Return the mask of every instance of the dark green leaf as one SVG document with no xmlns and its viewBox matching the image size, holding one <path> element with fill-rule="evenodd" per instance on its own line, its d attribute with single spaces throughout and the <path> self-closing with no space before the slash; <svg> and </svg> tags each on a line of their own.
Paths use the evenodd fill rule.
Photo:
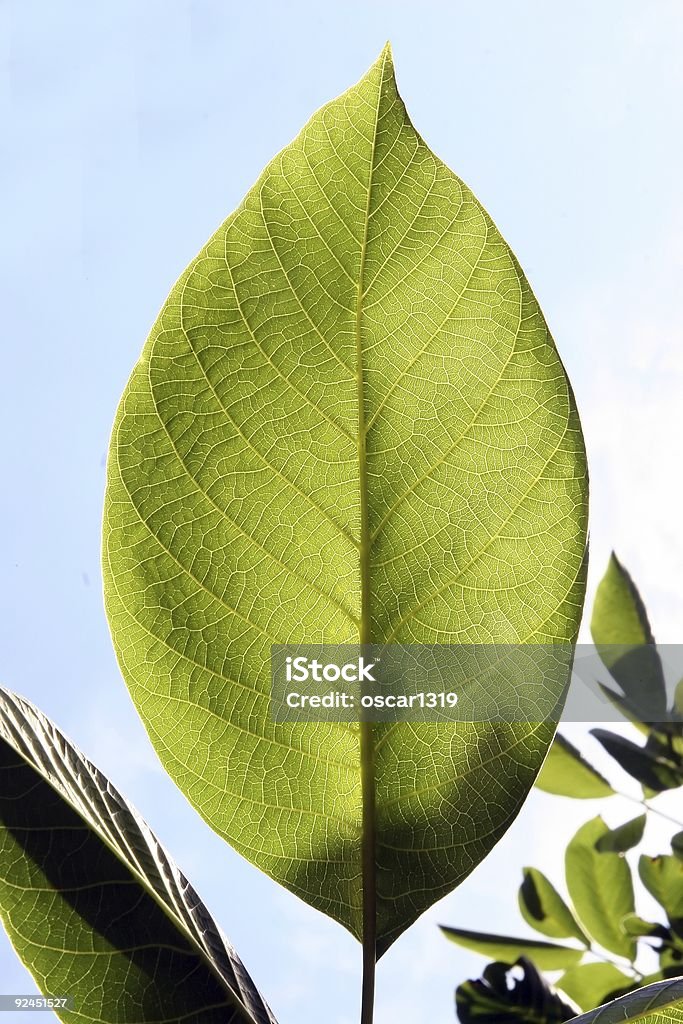
<svg viewBox="0 0 683 1024">
<path fill-rule="evenodd" d="M 647 747 L 641 746 L 624 737 L 605 729 L 597 728 L 590 731 L 607 751 L 627 773 L 654 793 L 678 787 L 683 780 L 680 770 L 674 762 L 667 758 L 655 755 Z"/>
<path fill-rule="evenodd" d="M 546 759 L 536 781 L 536 787 L 551 794 L 580 798 L 599 798 L 613 795 L 614 791 L 607 781 L 581 754 L 566 737 L 558 733 L 549 751 Z"/>
<path fill-rule="evenodd" d="M 516 1024 L 554 1024 L 570 1019 L 575 1013 L 575 1008 L 549 985 L 528 959 L 521 957 L 515 965 L 500 963 L 489 964 L 483 972 L 481 980 L 465 982 L 456 989 L 456 1010 L 461 1024 L 501 1024 L 505 1022 Z"/>
<path fill-rule="evenodd" d="M 563 974 L 556 984 L 563 991 L 583 1010 L 589 1010 L 635 987 L 634 979 L 625 974 L 614 965 L 605 963 L 586 963 L 572 968 Z"/>
<path fill-rule="evenodd" d="M 641 840 L 643 836 L 646 822 L 647 814 L 642 814 L 609 831 L 597 841 L 596 847 L 601 852 L 624 853 L 636 846 Z"/>
<path fill-rule="evenodd" d="M 584 950 L 546 942 L 498 935 L 450 927 L 442 925 L 441 929 L 445 936 L 456 944 L 490 958 L 501 960 L 510 964 L 522 956 L 532 958 L 539 968 L 546 970 L 564 969 L 576 964 L 584 954 Z"/>
<path fill-rule="evenodd" d="M 59 1018 L 72 1024 L 166 1024 L 180 1020 L 185 1024 L 275 1024 L 273 1018 L 231 946 L 227 943 L 202 902 L 143 821 L 100 772 L 30 703 L 0 688 L 0 912 L 12 944 L 45 995 L 73 995 L 76 1011 L 58 1011 Z"/>
<path fill-rule="evenodd" d="M 606 949 L 630 960 L 634 958 L 636 949 L 635 940 L 625 934 L 621 926 L 622 919 L 628 914 L 634 913 L 634 894 L 630 869 L 626 859 L 616 853 L 600 852 L 597 848 L 598 841 L 610 831 L 600 816 L 596 817 L 582 826 L 568 845 L 565 856 L 567 884 L 570 896 L 582 925 L 595 940 Z"/>
<path fill-rule="evenodd" d="M 674 937 L 671 942 L 663 943 L 659 952 L 659 962 L 661 975 L 665 978 L 669 978 L 680 977 L 683 973 L 683 950 L 679 944 L 675 945 L 676 941 Z"/>
<path fill-rule="evenodd" d="M 606 572 L 597 589 L 591 621 L 591 633 L 599 654 L 612 675 L 638 712 L 638 717 L 647 722 L 663 721 L 667 714 L 665 681 L 660 657 L 654 645 L 654 640 L 643 602 L 631 577 L 613 552 Z"/>
<path fill-rule="evenodd" d="M 637 1021 L 641 1024 L 683 1024 L 683 981 L 661 981 L 636 990 L 573 1019 L 572 1024 L 630 1024 Z"/>
<path fill-rule="evenodd" d="M 526 922 L 541 933 L 552 938 L 575 938 L 585 945 L 589 943 L 566 903 L 543 873 L 536 869 L 527 867 L 523 869 L 523 880 L 518 896 L 520 910 Z"/>
<path fill-rule="evenodd" d="M 674 854 L 679 860 L 683 861 L 683 831 L 679 831 L 672 837 L 671 842 L 672 850 Z"/>
</svg>

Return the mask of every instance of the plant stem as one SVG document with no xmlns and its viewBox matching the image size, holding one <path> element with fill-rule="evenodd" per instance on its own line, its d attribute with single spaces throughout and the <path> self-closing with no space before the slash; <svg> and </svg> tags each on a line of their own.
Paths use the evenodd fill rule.
<svg viewBox="0 0 683 1024">
<path fill-rule="evenodd" d="M 363 802 L 362 872 L 363 882 L 363 969 L 360 1024 L 373 1024 L 376 956 L 377 918 L 376 895 L 376 872 L 374 747 L 373 723 L 363 722 L 360 727 L 361 731 L 361 775 Z"/>
<path fill-rule="evenodd" d="M 642 979 L 643 975 L 635 966 L 634 961 L 629 961 L 628 967 L 623 963 L 597 950 L 592 945 L 587 947 L 587 952 L 598 959 L 615 967 L 620 970 L 629 970 L 636 980 Z"/>
<path fill-rule="evenodd" d="M 637 803 L 648 811 L 675 825 L 680 829 L 683 829 L 683 823 L 670 815 L 653 806 L 644 799 L 636 797 L 618 790 L 614 790 L 617 794 L 633 803 Z"/>
</svg>

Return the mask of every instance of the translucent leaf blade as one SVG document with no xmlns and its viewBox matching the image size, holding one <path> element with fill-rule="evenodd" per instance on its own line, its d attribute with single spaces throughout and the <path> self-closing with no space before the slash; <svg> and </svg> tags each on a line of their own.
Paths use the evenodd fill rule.
<svg viewBox="0 0 683 1024">
<path fill-rule="evenodd" d="M 104 535 L 106 609 L 123 674 L 164 765 L 213 828 L 260 868 L 361 937 L 363 892 L 375 895 L 380 953 L 427 907 L 462 881 L 508 827 L 529 789 L 553 734 L 548 725 L 376 726 L 373 736 L 376 855 L 371 879 L 362 875 L 363 827 L 359 732 L 340 725 L 275 725 L 268 717 L 270 645 L 291 642 L 565 642 L 575 639 L 583 597 L 587 483 L 583 445 L 571 390 L 538 305 L 510 249 L 470 190 L 432 154 L 411 124 L 396 88 L 390 54 L 386 51 L 359 84 L 315 114 L 297 139 L 273 160 L 239 207 L 192 262 L 164 305 L 121 402 L 110 449 Z"/>
</svg>

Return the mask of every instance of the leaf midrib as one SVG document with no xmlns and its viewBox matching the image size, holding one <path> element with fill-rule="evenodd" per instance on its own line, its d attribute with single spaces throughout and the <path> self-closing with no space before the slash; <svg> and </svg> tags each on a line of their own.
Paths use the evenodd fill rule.
<svg viewBox="0 0 683 1024">
<path fill-rule="evenodd" d="M 371 537 L 369 521 L 367 466 L 367 433 L 365 419 L 364 368 L 362 338 L 362 320 L 365 270 L 375 158 L 380 109 L 387 58 L 385 49 L 379 79 L 371 145 L 362 241 L 359 262 L 355 326 L 358 419 L 358 440 L 360 523 L 359 552 L 360 584 L 360 613 L 359 642 L 361 646 L 371 643 L 371 586 L 370 571 Z M 362 808 L 361 848 L 362 920 L 363 970 L 362 1017 L 368 1007 L 371 1016 L 374 999 L 374 970 L 377 957 L 376 824 L 376 794 L 373 723 L 360 721 L 361 804 Z"/>
</svg>

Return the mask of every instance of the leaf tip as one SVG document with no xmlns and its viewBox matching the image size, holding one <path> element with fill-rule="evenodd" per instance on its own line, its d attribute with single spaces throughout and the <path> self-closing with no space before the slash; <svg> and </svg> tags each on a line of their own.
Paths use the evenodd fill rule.
<svg viewBox="0 0 683 1024">
<path fill-rule="evenodd" d="M 395 69 L 393 53 L 391 42 L 387 41 L 381 51 L 373 67 L 379 71 L 381 80 L 385 83 L 388 79 L 395 81 Z"/>
<path fill-rule="evenodd" d="M 393 53 L 391 43 L 389 40 L 387 40 L 380 54 L 380 60 L 388 63 L 393 66 Z"/>
</svg>

